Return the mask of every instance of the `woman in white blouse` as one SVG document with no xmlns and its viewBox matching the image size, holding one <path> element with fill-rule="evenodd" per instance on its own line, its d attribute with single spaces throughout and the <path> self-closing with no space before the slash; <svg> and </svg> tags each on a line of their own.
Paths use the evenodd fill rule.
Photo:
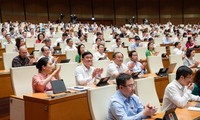
<svg viewBox="0 0 200 120">
<path fill-rule="evenodd" d="M 108 58 L 104 51 L 105 47 L 103 44 L 101 44 L 97 46 L 98 50 L 94 55 L 93 61 L 94 60 L 95 61 L 108 59 Z"/>
</svg>

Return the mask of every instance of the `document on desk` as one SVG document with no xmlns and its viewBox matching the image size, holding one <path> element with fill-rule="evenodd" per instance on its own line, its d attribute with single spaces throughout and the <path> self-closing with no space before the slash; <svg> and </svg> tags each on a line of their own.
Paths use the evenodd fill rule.
<svg viewBox="0 0 200 120">
<path fill-rule="evenodd" d="M 192 106 L 187 108 L 189 109 L 187 110 L 198 111 L 200 112 L 200 108 Z"/>
<path fill-rule="evenodd" d="M 80 91 L 84 91 L 91 88 L 92 87 L 80 86 L 74 86 L 72 87 L 68 87 L 67 89 L 71 90 Z"/>
</svg>

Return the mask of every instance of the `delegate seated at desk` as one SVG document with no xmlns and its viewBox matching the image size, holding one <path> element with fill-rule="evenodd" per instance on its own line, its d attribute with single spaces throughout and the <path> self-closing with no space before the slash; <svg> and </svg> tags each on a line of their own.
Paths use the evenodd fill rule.
<svg viewBox="0 0 200 120">
<path fill-rule="evenodd" d="M 78 85 L 84 85 L 82 86 L 88 85 L 92 85 L 94 82 L 95 77 L 100 78 L 103 71 L 103 69 L 101 68 L 95 68 L 91 66 L 93 62 L 92 63 L 93 59 L 93 56 L 91 52 L 84 52 L 82 55 L 82 63 L 81 65 L 76 67 L 75 74 L 76 80 Z"/>
<path fill-rule="evenodd" d="M 195 49 L 193 48 L 191 48 L 186 51 L 186 56 L 183 61 L 183 65 L 188 66 L 190 68 L 194 68 L 198 67 L 198 66 L 200 62 L 194 59 L 195 53 Z"/>
<path fill-rule="evenodd" d="M 31 65 L 36 62 L 36 59 L 32 58 L 31 60 L 27 55 L 28 52 L 26 47 L 25 46 L 21 46 L 19 49 L 19 55 L 15 57 L 12 61 L 12 67 L 18 67 L 27 66 Z"/>
<path fill-rule="evenodd" d="M 146 67 L 146 62 L 142 62 L 144 63 L 142 65 L 139 61 L 138 63 L 138 55 L 136 51 L 134 50 L 130 52 L 129 51 L 129 56 L 130 60 L 127 64 L 127 66 L 131 66 L 127 68 L 130 68 L 130 71 L 134 73 L 136 74 L 134 75 L 138 75 L 138 74 L 142 75 L 146 73 L 147 71 L 145 67 Z"/>
<path fill-rule="evenodd" d="M 166 111 L 173 108 L 177 107 L 181 107 L 181 108 L 187 105 L 188 101 L 200 101 L 200 97 L 198 96 L 192 95 L 191 93 L 194 87 L 194 84 L 192 82 L 192 71 L 189 67 L 185 66 L 181 66 L 177 69 L 176 74 L 176 80 L 173 81 L 169 84 L 167 86 L 165 90 L 164 96 L 163 98 L 162 111 Z"/>
<path fill-rule="evenodd" d="M 195 74 L 195 76 L 193 80 L 194 82 L 194 88 L 192 92 L 193 95 L 197 95 L 200 96 L 200 68 Z"/>
<path fill-rule="evenodd" d="M 108 65 L 107 73 L 107 77 L 108 75 L 112 81 L 113 80 L 121 73 L 126 73 L 131 74 L 130 70 L 129 70 L 125 64 L 123 64 L 123 57 L 124 57 L 122 53 L 120 52 L 115 52 L 112 57 L 113 57 L 113 62 Z"/>
<path fill-rule="evenodd" d="M 148 104 L 144 107 L 141 103 L 138 96 L 134 94 L 135 90 L 135 83 L 131 75 L 125 73 L 121 73 L 116 79 L 116 81 L 118 89 L 115 94 L 111 97 L 108 111 L 108 115 L 107 120 L 141 120 L 153 115 L 157 110 L 158 109 L 154 107 L 156 106 L 151 106 Z"/>
<path fill-rule="evenodd" d="M 37 62 L 36 67 L 39 71 L 39 73 L 38 74 L 33 76 L 32 81 L 32 85 L 34 92 L 42 92 L 51 91 L 52 89 L 52 85 L 51 87 L 50 81 L 55 80 L 61 79 L 60 78 L 59 74 L 61 67 L 55 69 L 57 70 L 53 71 L 53 67 L 51 62 L 50 62 L 49 58 L 45 57 L 44 57 L 42 58 Z"/>
</svg>

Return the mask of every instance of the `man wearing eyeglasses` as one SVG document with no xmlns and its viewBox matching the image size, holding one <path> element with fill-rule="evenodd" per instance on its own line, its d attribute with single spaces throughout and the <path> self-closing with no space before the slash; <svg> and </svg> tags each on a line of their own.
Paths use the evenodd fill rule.
<svg viewBox="0 0 200 120">
<path fill-rule="evenodd" d="M 152 116 L 157 110 L 155 107 L 151 106 L 148 104 L 145 106 L 144 107 L 140 101 L 139 102 L 139 97 L 134 94 L 135 92 L 135 83 L 131 75 L 125 73 L 121 73 L 116 79 L 116 81 L 118 89 L 115 94 L 111 97 L 108 113 L 107 120 L 139 120 L 147 118 L 150 116 Z"/>
<path fill-rule="evenodd" d="M 200 101 L 200 97 L 198 96 L 192 95 L 191 93 L 194 87 L 194 83 L 192 81 L 192 71 L 189 67 L 185 66 L 181 66 L 177 69 L 176 74 L 176 80 L 173 80 L 170 84 L 169 83 L 165 89 L 164 97 L 163 98 L 162 111 L 164 112 L 173 108 L 178 107 L 182 108 L 186 106 L 189 101 Z"/>
</svg>

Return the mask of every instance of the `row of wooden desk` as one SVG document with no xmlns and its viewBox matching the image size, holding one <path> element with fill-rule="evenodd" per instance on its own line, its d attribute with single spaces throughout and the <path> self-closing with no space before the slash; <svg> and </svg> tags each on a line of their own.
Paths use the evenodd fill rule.
<svg viewBox="0 0 200 120">
<path fill-rule="evenodd" d="M 196 102 L 190 102 L 183 108 L 177 108 L 175 111 L 176 115 L 178 119 L 179 120 L 194 120 L 195 118 L 199 118 L 195 120 L 199 120 L 200 118 L 197 117 L 200 117 L 200 111 L 192 111 L 188 110 L 188 107 L 193 106 L 197 105 L 196 104 Z M 165 113 L 159 113 L 155 115 L 148 119 L 149 120 L 155 120 L 157 118 L 163 118 L 164 114 Z M 174 120 L 173 118 L 172 120 Z"/>
<path fill-rule="evenodd" d="M 90 120 L 92 119 L 91 114 L 89 107 L 87 92 L 82 92 L 80 93 L 71 94 L 67 94 L 65 95 L 60 97 L 54 98 L 46 97 L 48 96 L 44 93 L 39 93 L 27 95 L 23 96 L 25 109 L 24 111 L 25 119 L 28 120 L 42 120 L 46 119 L 47 120 L 78 120 L 82 119 L 83 120 Z M 178 118 L 178 120 L 192 120 L 200 116 L 199 112 L 197 111 L 190 111 L 189 112 L 188 107 L 193 106 L 195 106 L 196 102 L 190 102 L 183 108 L 177 108 L 175 112 Z M 153 120 L 157 118 L 163 118 L 164 114 L 165 113 L 157 113 L 148 120 Z"/>
<path fill-rule="evenodd" d="M 1 114 L 5 114 L 9 111 L 9 107 L 8 105 L 9 101 L 8 98 L 9 96 L 14 94 L 14 89 L 13 91 L 12 85 L 11 76 L 9 71 L 4 71 L 6 70 L 2 71 L 1 69 L 0 74 L 0 85 L 1 89 L 0 94 L 0 103 L 1 101 L 1 100 L 5 100 L 6 97 L 7 99 L 7 104 L 5 104 L 2 106 L 1 107 L 3 112 L 4 111 L 8 111 Z M 155 84 L 157 93 L 160 100 L 162 100 L 162 99 L 164 92 L 166 85 L 167 87 L 168 81 L 168 77 L 156 77 L 156 75 L 154 74 L 147 74 L 146 77 L 149 76 L 154 76 L 155 78 Z M 3 102 L 5 103 L 5 101 Z M 1 102 L 0 104 L 1 105 Z"/>
<path fill-rule="evenodd" d="M 44 93 L 38 93 L 24 96 L 23 98 L 25 103 L 25 120 L 92 120 L 90 109 L 89 110 L 88 96 L 87 92 L 82 92 L 78 93 L 64 93 L 64 95 L 58 96 L 54 98 L 46 97 L 48 96 Z"/>
<path fill-rule="evenodd" d="M 42 118 L 54 119 L 58 120 L 63 118 L 65 116 L 68 118 L 75 118 L 79 119 L 83 118 L 83 116 L 88 119 L 91 119 L 90 112 L 88 107 L 87 94 L 85 93 L 77 94 L 77 96 L 66 98 L 65 97 L 61 99 L 58 97 L 57 99 L 56 97 L 52 99 L 48 98 L 47 98 L 46 94 L 38 93 L 36 94 L 32 94 L 24 96 L 25 104 L 25 109 L 28 109 L 26 117 L 28 120 L 32 120 L 31 118 L 35 119 L 39 116 Z M 11 76 L 9 71 L 0 71 L 0 86 L 2 90 L 0 92 L 0 103 L 1 107 L 0 116 L 0 120 L 2 115 L 8 115 L 9 113 L 9 96 L 14 94 L 14 92 L 12 88 Z M 168 81 L 168 77 L 158 77 L 154 74 L 147 74 L 143 77 L 152 76 L 156 77 L 155 78 L 155 84 L 157 93 L 160 100 L 162 100 L 165 88 L 169 82 Z M 182 110 L 191 116 L 188 117 L 192 118 L 197 117 L 196 112 L 190 111 L 184 109 Z M 76 113 L 78 114 L 74 115 L 70 109 L 77 108 Z M 60 112 L 62 111 L 66 111 L 70 113 L 68 117 L 63 113 Z M 163 115 L 164 114 L 159 114 L 155 117 L 159 117 Z M 49 103 L 49 107 L 44 107 L 48 105 Z M 178 109 L 177 109 L 179 111 L 183 109 Z M 43 109 L 43 112 L 39 111 Z M 54 114 L 58 117 L 53 116 Z M 59 104 L 54 104 L 54 103 L 58 103 Z M 43 115 L 43 117 L 40 116 Z M 62 107 L 65 106 L 67 107 Z M 87 111 L 82 111 L 85 110 Z M 181 115 L 180 118 L 182 117 Z"/>
</svg>

